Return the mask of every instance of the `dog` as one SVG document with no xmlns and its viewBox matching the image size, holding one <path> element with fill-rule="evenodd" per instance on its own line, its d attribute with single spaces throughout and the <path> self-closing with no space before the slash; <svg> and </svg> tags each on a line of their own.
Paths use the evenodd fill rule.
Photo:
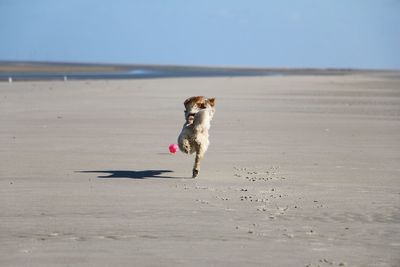
<svg viewBox="0 0 400 267">
<path fill-rule="evenodd" d="M 191 154 L 196 153 L 195 161 L 192 172 L 192 177 L 195 178 L 199 175 L 201 161 L 204 157 L 209 145 L 209 134 L 210 124 L 215 112 L 215 98 L 206 98 L 203 96 L 194 96 L 184 100 L 185 112 L 185 122 L 178 138 L 178 144 L 181 151 L 187 154 Z"/>
</svg>

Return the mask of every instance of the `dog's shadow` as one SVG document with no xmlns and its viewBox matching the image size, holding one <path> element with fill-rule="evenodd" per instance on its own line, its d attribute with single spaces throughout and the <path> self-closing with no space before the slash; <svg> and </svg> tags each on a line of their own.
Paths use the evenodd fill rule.
<svg viewBox="0 0 400 267">
<path fill-rule="evenodd" d="M 158 178 L 171 179 L 183 179 L 183 176 L 182 178 L 163 175 L 166 173 L 170 173 L 174 171 L 168 170 L 145 170 L 141 171 L 123 170 L 91 170 L 89 171 L 78 171 L 76 172 L 83 173 L 91 173 L 108 174 L 106 175 L 100 175 L 96 177 L 99 178 L 118 178 L 139 179 Z"/>
</svg>

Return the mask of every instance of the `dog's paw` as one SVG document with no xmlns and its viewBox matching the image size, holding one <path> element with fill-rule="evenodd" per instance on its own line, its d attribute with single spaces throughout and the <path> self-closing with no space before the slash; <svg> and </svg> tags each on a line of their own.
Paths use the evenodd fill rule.
<svg viewBox="0 0 400 267">
<path fill-rule="evenodd" d="M 192 178 L 196 178 L 198 176 L 199 172 L 199 170 L 197 170 L 193 169 L 193 173 Z"/>
</svg>

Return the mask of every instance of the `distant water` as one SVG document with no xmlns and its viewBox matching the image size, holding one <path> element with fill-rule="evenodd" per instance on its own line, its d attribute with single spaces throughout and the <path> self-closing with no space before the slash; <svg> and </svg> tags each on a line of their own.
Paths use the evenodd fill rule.
<svg viewBox="0 0 400 267">
<path fill-rule="evenodd" d="M 344 75 L 363 72 L 362 70 L 340 69 L 319 69 L 295 68 L 291 69 L 281 68 L 235 68 L 213 67 L 170 66 L 148 65 L 104 65 L 86 64 L 27 62 L 0 62 L 0 81 L 9 81 L 10 77 L 14 81 L 45 80 L 77 80 L 100 79 L 143 79 L 193 77 L 228 77 L 251 76 L 277 76 L 300 75 Z"/>
<path fill-rule="evenodd" d="M 285 75 L 274 71 L 259 71 L 255 70 L 251 71 L 244 70 L 220 69 L 170 69 L 172 70 L 161 68 L 160 69 L 154 68 L 149 69 L 134 69 L 126 71 L 96 72 L 70 72 L 66 73 L 56 72 L 58 73 L 50 72 L 0 72 L 0 81 L 8 81 L 11 76 L 13 81 L 34 80 L 74 80 L 97 79 L 139 79 L 162 78 L 196 77 L 224 77 L 247 76 L 258 76 Z"/>
</svg>

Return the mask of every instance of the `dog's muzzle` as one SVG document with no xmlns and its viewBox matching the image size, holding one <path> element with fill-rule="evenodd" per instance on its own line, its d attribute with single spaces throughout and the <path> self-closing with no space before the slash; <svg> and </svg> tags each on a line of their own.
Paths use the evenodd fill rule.
<svg viewBox="0 0 400 267">
<path fill-rule="evenodd" d="M 186 118 L 186 122 L 190 124 L 193 123 L 196 113 L 189 113 Z"/>
</svg>

